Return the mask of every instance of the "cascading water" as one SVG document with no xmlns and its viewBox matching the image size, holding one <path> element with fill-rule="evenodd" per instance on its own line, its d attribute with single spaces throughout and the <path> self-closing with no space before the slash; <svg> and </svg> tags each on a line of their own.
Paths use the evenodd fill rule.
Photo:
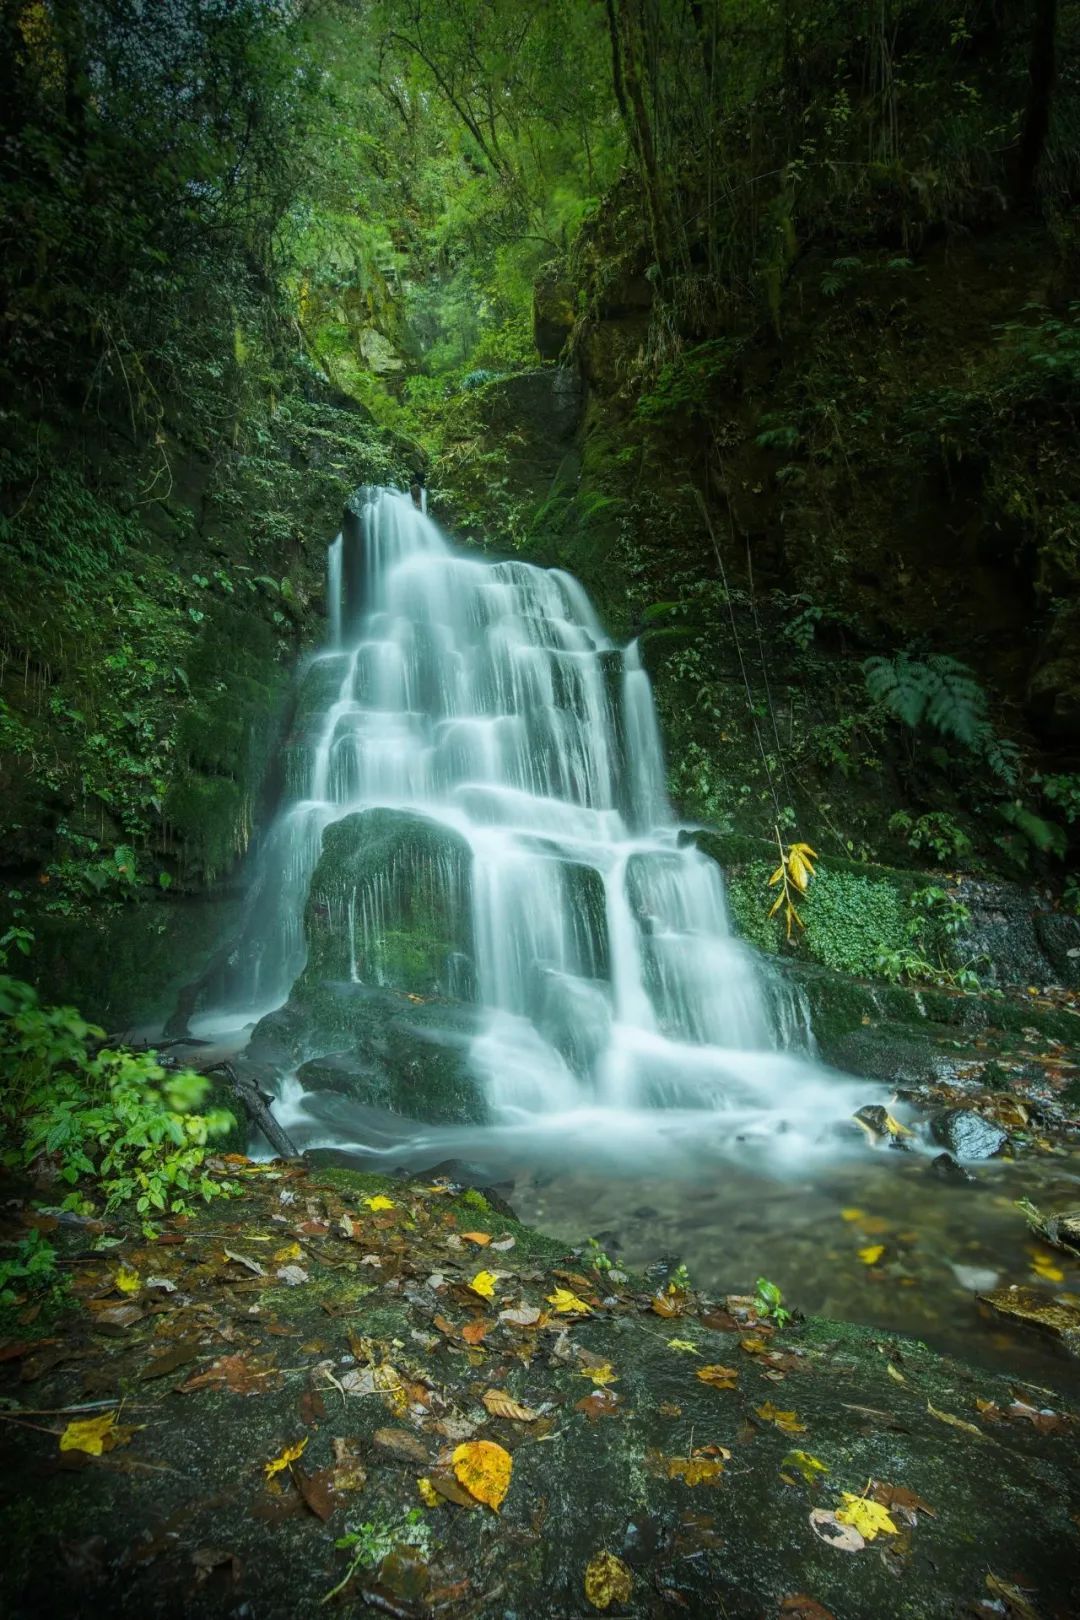
<svg viewBox="0 0 1080 1620">
<path fill-rule="evenodd" d="M 611 1133 L 631 1118 L 717 1131 L 727 1142 L 786 1139 L 795 1154 L 851 1113 L 849 1088 L 808 1061 L 809 1026 L 793 993 L 730 934 L 720 871 L 679 829 L 666 798 L 662 751 L 650 686 L 635 643 L 621 650 L 604 633 L 580 584 L 567 574 L 514 561 L 489 562 L 459 553 L 408 497 L 386 489 L 362 492 L 328 554 L 330 646 L 312 665 L 306 687 L 316 693 L 306 735 L 288 758 L 289 800 L 269 835 L 243 939 L 234 955 L 233 1020 L 236 1025 L 284 1002 L 305 965 L 304 906 L 327 828 L 358 812 L 376 809 L 426 818 L 468 849 L 467 877 L 454 882 L 432 857 L 403 875 L 412 903 L 436 887 L 455 916 L 462 967 L 449 991 L 483 1008 L 483 1024 L 471 1038 L 470 1061 L 495 1124 L 566 1130 L 569 1120 Z M 388 872 L 344 892 L 330 922 L 345 940 L 351 980 L 382 982 L 382 942 L 403 874 Z"/>
</svg>

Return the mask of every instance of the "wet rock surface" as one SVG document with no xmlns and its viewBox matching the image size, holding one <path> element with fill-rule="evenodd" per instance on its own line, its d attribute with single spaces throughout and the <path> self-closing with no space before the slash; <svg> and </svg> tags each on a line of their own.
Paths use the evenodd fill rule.
<svg viewBox="0 0 1080 1620">
<path fill-rule="evenodd" d="M 933 1135 L 959 1160 L 980 1160 L 990 1158 L 1003 1151 L 1009 1143 L 1008 1134 L 1001 1127 L 972 1109 L 952 1109 L 938 1116 L 932 1122 Z"/>
<path fill-rule="evenodd" d="M 804 1612 L 852 1620 L 895 1614 L 952 1617 L 1011 1591 L 1046 1618 L 1077 1612 L 1080 1536 L 1074 1516 L 1080 1483 L 1074 1420 L 1056 1397 L 934 1355 L 915 1342 L 812 1318 L 779 1328 L 743 1296 L 711 1301 L 667 1283 L 611 1275 L 495 1211 L 483 1196 L 432 1180 L 392 1180 L 299 1165 L 230 1165 L 243 1196 L 165 1229 L 152 1245 L 135 1231 L 76 1268 L 72 1306 L 28 1341 L 4 1341 L 0 1362 L 9 1459 L 0 1481 L 10 1551 L 0 1570 L 0 1603 L 13 1620 L 49 1615 L 277 1616 L 564 1617 L 595 1613 L 598 1571 L 621 1593 L 613 1613 L 761 1617 Z M 70 1424 L 99 1416 L 110 1435 L 98 1456 L 60 1443 Z M 120 1266 L 139 1286 L 117 1293 Z"/>
</svg>

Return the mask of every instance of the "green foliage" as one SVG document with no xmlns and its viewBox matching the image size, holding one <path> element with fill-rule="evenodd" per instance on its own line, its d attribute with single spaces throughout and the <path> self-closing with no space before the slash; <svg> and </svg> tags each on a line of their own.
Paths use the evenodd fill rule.
<svg viewBox="0 0 1080 1620">
<path fill-rule="evenodd" d="M 66 1281 L 58 1271 L 56 1251 L 37 1229 L 33 1229 L 16 1245 L 14 1254 L 8 1259 L 0 1259 L 0 1306 L 10 1306 L 20 1302 L 26 1295 L 59 1294 L 65 1289 Z"/>
<path fill-rule="evenodd" d="M 663 366 L 649 389 L 639 393 L 635 411 L 642 420 L 657 423 L 681 412 L 691 416 L 706 410 L 724 384 L 730 382 L 733 366 L 739 354 L 739 345 L 726 338 L 712 340 L 683 350 L 676 359 Z"/>
<path fill-rule="evenodd" d="M 981 989 L 977 959 L 959 960 L 959 945 L 970 918 L 969 909 L 947 891 L 931 884 L 910 894 L 903 943 L 895 947 L 883 946 L 878 955 L 877 971 L 893 982 L 929 983 L 970 991 Z"/>
<path fill-rule="evenodd" d="M 912 729 L 924 724 L 946 737 L 952 737 L 969 746 L 973 745 L 986 721 L 986 696 L 970 669 L 953 657 L 938 654 L 919 660 L 905 651 L 893 658 L 878 656 L 868 659 L 863 666 L 869 695 Z"/>
<path fill-rule="evenodd" d="M 759 1316 L 773 1319 L 781 1329 L 791 1318 L 792 1312 L 783 1307 L 783 1294 L 777 1285 L 764 1277 L 757 1277 L 755 1284 L 755 1305 Z"/>
<path fill-rule="evenodd" d="M 209 1201 L 228 1189 L 202 1169 L 211 1138 L 226 1133 L 234 1122 L 227 1111 L 197 1112 L 208 1082 L 194 1071 L 165 1069 L 152 1053 L 138 1054 L 101 1045 L 105 1035 L 71 1008 L 42 1006 L 31 986 L 10 977 L 0 977 L 0 1061 L 6 1078 L 0 1106 L 6 1144 L 0 1162 L 23 1170 L 46 1163 L 71 1190 L 64 1207 L 84 1207 L 86 1193 L 102 1196 L 106 1211 L 128 1204 L 148 1220 L 155 1211 L 185 1213 L 194 1197 Z"/>
<path fill-rule="evenodd" d="M 947 865 L 962 861 L 972 853 L 971 839 L 954 817 L 946 812 L 929 812 L 916 816 L 906 811 L 897 811 L 889 818 L 889 831 L 902 835 L 911 849 L 921 854 L 932 854 L 940 864 Z"/>
<path fill-rule="evenodd" d="M 900 944 L 905 928 L 901 895 L 891 882 L 822 866 L 801 909 L 805 924 L 804 944 L 809 955 L 827 967 L 867 977 L 876 972 L 879 953 L 892 942 Z"/>
</svg>

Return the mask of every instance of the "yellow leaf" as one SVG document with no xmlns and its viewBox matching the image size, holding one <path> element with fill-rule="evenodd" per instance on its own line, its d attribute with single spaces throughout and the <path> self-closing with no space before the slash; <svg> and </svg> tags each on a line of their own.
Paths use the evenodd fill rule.
<svg viewBox="0 0 1080 1620">
<path fill-rule="evenodd" d="M 714 1458 L 693 1456 L 691 1457 L 673 1457 L 668 1460 L 667 1470 L 669 1478 L 681 1478 L 687 1486 L 694 1486 L 703 1483 L 715 1483 L 724 1472 L 722 1461 Z"/>
<path fill-rule="evenodd" d="M 473 1441 L 458 1445 L 453 1452 L 452 1460 L 454 1473 L 460 1484 L 475 1498 L 497 1512 L 509 1488 L 512 1470 L 512 1458 L 506 1450 L 495 1442 L 485 1441 Z"/>
<path fill-rule="evenodd" d="M 861 1220 L 864 1213 L 861 1209 L 854 1207 L 848 1207 L 840 1210 L 841 1219 L 847 1222 L 855 1222 Z"/>
<path fill-rule="evenodd" d="M 601 1552 L 590 1561 L 586 1569 L 584 1579 L 584 1589 L 587 1600 L 596 1610 L 606 1610 L 613 1602 L 621 1604 L 628 1602 L 632 1592 L 633 1578 L 629 1567 L 613 1553 Z"/>
<path fill-rule="evenodd" d="M 751 1355 L 762 1354 L 766 1352 L 768 1347 L 765 1341 L 757 1336 L 749 1336 L 740 1339 L 740 1348 L 746 1353 Z"/>
<path fill-rule="evenodd" d="M 782 892 L 777 897 L 768 914 L 769 918 L 773 917 L 780 909 L 784 903 L 785 897 Z"/>
<path fill-rule="evenodd" d="M 975 1425 L 946 1412 L 937 1409 L 928 1400 L 926 1409 L 940 1421 L 950 1426 L 972 1434 L 982 1439 L 988 1438 Z"/>
<path fill-rule="evenodd" d="M 265 1465 L 265 1472 L 268 1479 L 286 1468 L 300 1457 L 306 1447 L 307 1441 L 306 1437 L 293 1445 L 286 1448 L 279 1456 Z"/>
<path fill-rule="evenodd" d="M 886 1366 L 887 1373 L 894 1381 L 903 1384 L 907 1381 L 904 1376 L 892 1362 L 888 1362 Z"/>
<path fill-rule="evenodd" d="M 885 1118 L 886 1131 L 890 1134 L 896 1136 L 913 1136 L 914 1133 L 886 1111 Z"/>
<path fill-rule="evenodd" d="M 829 1467 L 812 1455 L 802 1450 L 792 1450 L 784 1456 L 781 1468 L 794 1468 L 799 1472 L 808 1485 L 816 1484 L 818 1476 L 829 1472 Z"/>
<path fill-rule="evenodd" d="M 667 1341 L 668 1348 L 684 1353 L 700 1354 L 696 1347 L 691 1341 L 678 1338 L 672 1338 Z"/>
<path fill-rule="evenodd" d="M 857 1256 L 866 1266 L 873 1266 L 879 1261 L 885 1250 L 885 1244 L 875 1244 L 860 1249 Z"/>
<path fill-rule="evenodd" d="M 365 1206 L 374 1212 L 389 1210 L 395 1207 L 394 1202 L 382 1195 L 376 1195 L 362 1200 Z"/>
<path fill-rule="evenodd" d="M 586 1368 L 577 1375 L 587 1378 L 596 1386 L 603 1387 L 611 1384 L 617 1380 L 617 1375 L 610 1363 L 605 1363 L 598 1368 Z"/>
<path fill-rule="evenodd" d="M 482 1298 L 492 1298 L 494 1294 L 497 1280 L 493 1273 L 485 1269 L 476 1274 L 469 1284 L 470 1289 Z"/>
<path fill-rule="evenodd" d="M 777 867 L 768 880 L 768 885 L 773 886 L 781 882 L 784 874 L 784 866 L 782 865 Z"/>
<path fill-rule="evenodd" d="M 437 1507 L 444 1500 L 435 1489 L 429 1477 L 425 1476 L 417 1479 L 417 1488 L 422 1501 L 429 1507 Z"/>
<path fill-rule="evenodd" d="M 802 1424 L 795 1412 L 776 1408 L 771 1402 L 767 1402 L 755 1409 L 757 1416 L 764 1421 L 771 1422 L 785 1433 L 807 1433 L 807 1426 Z"/>
<path fill-rule="evenodd" d="M 817 853 L 806 842 L 800 842 L 792 845 L 791 850 L 800 854 L 806 863 L 809 864 L 807 857 L 817 859 Z"/>
<path fill-rule="evenodd" d="M 802 860 L 793 849 L 789 854 L 788 861 L 788 868 L 790 879 L 801 892 L 805 893 L 808 886 L 809 874 Z"/>
<path fill-rule="evenodd" d="M 738 1370 L 717 1364 L 709 1364 L 697 1370 L 696 1377 L 701 1381 L 713 1387 L 721 1389 L 735 1389 L 738 1376 Z"/>
<path fill-rule="evenodd" d="M 1057 1283 L 1064 1281 L 1064 1273 L 1054 1262 L 1050 1257 L 1039 1254 L 1033 1259 L 1033 1269 L 1036 1275 L 1045 1280 Z"/>
<path fill-rule="evenodd" d="M 117 1426 L 117 1410 L 111 1410 L 94 1418 L 75 1421 L 68 1424 L 60 1437 L 59 1446 L 60 1451 L 81 1451 L 92 1456 L 99 1456 L 129 1442 L 136 1428 Z"/>
<path fill-rule="evenodd" d="M 303 1251 L 298 1243 L 294 1242 L 277 1250 L 274 1255 L 275 1262 L 284 1262 L 298 1260 L 303 1257 Z"/>
<path fill-rule="evenodd" d="M 140 1275 L 132 1268 L 122 1264 L 114 1280 L 114 1287 L 122 1293 L 133 1294 L 139 1291 L 141 1284 Z"/>
<path fill-rule="evenodd" d="M 476 1232 L 466 1232 L 461 1234 L 463 1240 L 469 1241 L 480 1247 L 483 1247 L 491 1243 L 491 1235 L 487 1233 L 478 1231 Z"/>
<path fill-rule="evenodd" d="M 547 1296 L 547 1300 L 554 1308 L 557 1313 L 572 1314 L 591 1314 L 591 1307 L 585 1302 L 566 1289 L 557 1287 L 552 1295 Z"/>
<path fill-rule="evenodd" d="M 843 1506 L 835 1512 L 838 1522 L 851 1525 L 868 1541 L 872 1541 L 879 1534 L 898 1534 L 898 1528 L 883 1505 L 878 1502 L 843 1491 Z"/>
</svg>

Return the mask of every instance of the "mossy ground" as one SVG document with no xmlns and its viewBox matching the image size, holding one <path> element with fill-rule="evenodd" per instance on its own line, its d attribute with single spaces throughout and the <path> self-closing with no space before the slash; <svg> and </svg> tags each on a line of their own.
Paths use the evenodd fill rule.
<svg viewBox="0 0 1080 1620">
<path fill-rule="evenodd" d="M 842 1620 L 951 1616 L 987 1597 L 987 1577 L 1022 1586 L 1041 1615 L 1074 1612 L 1080 1481 L 1070 1421 L 1047 1391 L 1029 1391 L 865 1329 L 813 1320 L 776 1330 L 743 1300 L 714 1306 L 692 1294 L 653 1294 L 639 1278 L 595 1272 L 588 1261 L 461 1193 L 386 1177 L 284 1165 L 229 1170 L 243 1182 L 241 1198 L 167 1227 L 157 1244 L 118 1229 L 123 1245 L 96 1254 L 80 1236 L 71 1257 L 76 1301 L 54 1334 L 30 1347 L 5 1346 L 3 1608 L 15 1620 L 61 1613 L 220 1616 L 246 1605 L 269 1620 L 331 1612 L 480 1620 L 586 1614 L 584 1569 L 600 1551 L 619 1555 L 631 1573 L 624 1615 L 774 1616 L 788 1597 L 806 1592 Z M 816 1537 L 809 1515 L 871 1490 L 870 1481 L 913 1492 L 926 1506 L 854 1555 Z M 451 1479 L 454 1446 L 479 1438 L 510 1453 L 511 1483 L 500 1513 L 419 1492 L 417 1478 Z M 87 1400 L 135 1428 L 129 1442 L 99 1457 L 58 1449 L 58 1436 Z M 491 1415 L 481 1397 L 501 1390 L 536 1415 L 525 1420 Z M 1057 1416 L 1042 1426 L 1004 1416 L 1016 1393 Z M 111 1293 L 121 1261 L 141 1276 L 137 1295 Z M 731 1389 L 717 1389 L 695 1375 L 710 1364 L 732 1367 Z M 499 1311 L 528 1305 L 541 1312 L 532 1327 L 500 1320 Z M 791 1452 L 809 1452 L 825 1469 L 806 1485 Z M 588 1306 L 562 1316 L 548 1301 L 562 1287 Z M 494 1274 L 490 1299 L 469 1286 L 480 1271 Z M 267 1464 L 304 1442 L 294 1461 L 269 1474 Z M 112 1318 L 125 1303 L 136 1308 L 126 1327 Z M 351 1529 L 359 1538 L 351 1552 L 334 1546 Z"/>
</svg>

